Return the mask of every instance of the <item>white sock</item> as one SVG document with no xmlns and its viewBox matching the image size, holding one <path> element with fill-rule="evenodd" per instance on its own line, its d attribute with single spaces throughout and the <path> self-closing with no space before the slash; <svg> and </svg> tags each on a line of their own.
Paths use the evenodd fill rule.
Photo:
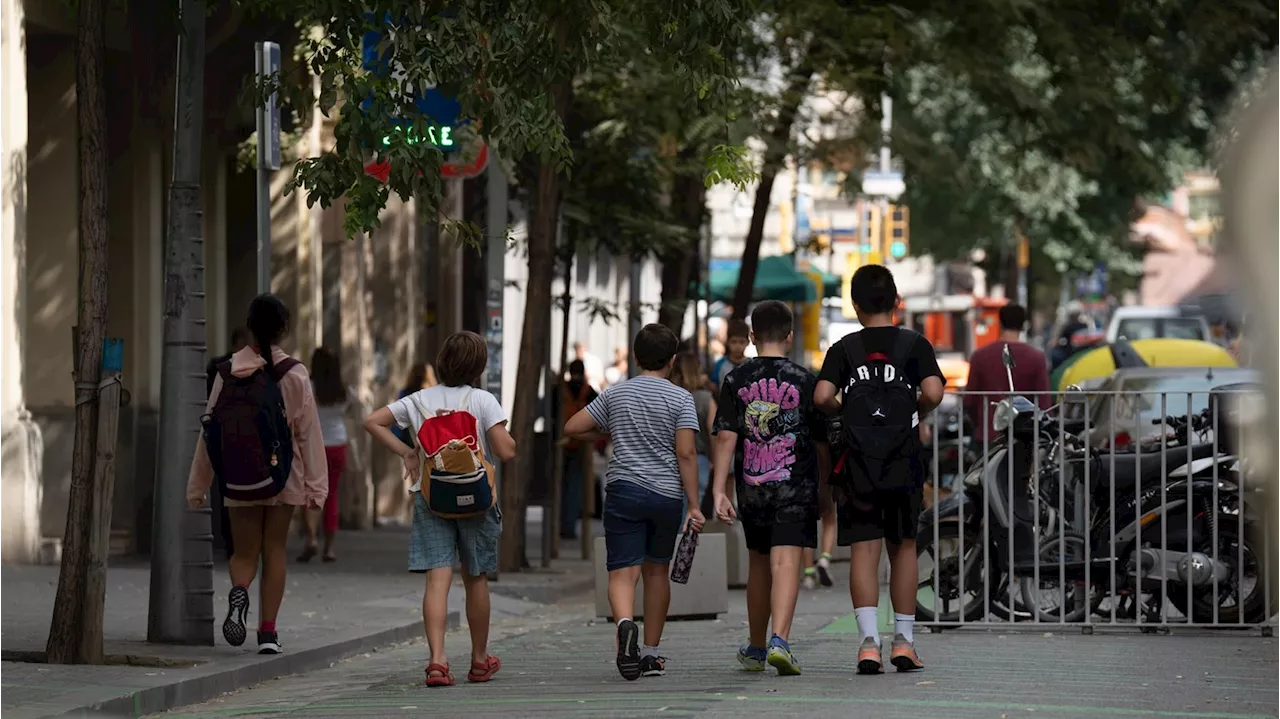
<svg viewBox="0 0 1280 719">
<path fill-rule="evenodd" d="M 908 642 L 914 642 L 913 635 L 914 615 L 894 613 L 895 633 L 903 636 Z"/>
<path fill-rule="evenodd" d="M 618 619 L 617 624 L 619 627 L 624 622 L 628 622 L 632 621 L 632 618 L 628 617 L 624 618 L 622 618 Z"/>
<path fill-rule="evenodd" d="M 654 646 L 642 645 L 641 652 L 641 658 L 648 658 L 650 657 L 655 658 L 659 657 L 658 651 L 658 647 Z"/>
<path fill-rule="evenodd" d="M 828 558 L 824 555 L 817 561 L 815 566 L 820 567 L 825 569 L 829 568 L 830 563 Z"/>
<path fill-rule="evenodd" d="M 881 645 L 881 639 L 878 630 L 878 606 L 855 607 L 855 615 L 858 627 L 861 633 L 863 642 L 869 637 L 873 638 L 877 645 Z"/>
</svg>

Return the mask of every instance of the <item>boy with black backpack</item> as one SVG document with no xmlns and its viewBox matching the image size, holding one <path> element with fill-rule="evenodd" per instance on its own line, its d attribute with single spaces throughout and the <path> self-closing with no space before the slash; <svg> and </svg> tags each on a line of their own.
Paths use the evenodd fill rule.
<svg viewBox="0 0 1280 719">
<path fill-rule="evenodd" d="M 883 669 L 877 610 L 879 589 L 877 573 L 883 541 L 887 542 L 891 568 L 890 593 L 894 609 L 895 629 L 890 661 L 900 672 L 923 668 L 912 643 L 917 587 L 916 533 L 926 477 L 918 426 L 921 420 L 942 401 L 945 383 L 931 344 L 919 333 L 893 325 L 898 296 L 892 273 L 881 265 L 867 265 L 856 270 L 850 285 L 851 298 L 863 330 L 848 335 L 828 350 L 814 394 L 815 404 L 827 414 L 840 414 L 843 446 L 838 449 L 831 483 L 837 499 L 839 544 L 851 546 L 850 590 L 861 635 L 857 666 L 859 674 L 879 674 Z"/>
</svg>

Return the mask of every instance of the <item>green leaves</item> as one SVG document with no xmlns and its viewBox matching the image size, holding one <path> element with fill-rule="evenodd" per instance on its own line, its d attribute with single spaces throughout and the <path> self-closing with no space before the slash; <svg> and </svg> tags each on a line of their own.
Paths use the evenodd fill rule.
<svg viewBox="0 0 1280 719">
<path fill-rule="evenodd" d="M 413 100 L 430 86 L 458 100 L 476 138 L 507 159 L 533 155 L 567 173 L 576 160 L 573 145 L 547 89 L 552 83 L 600 72 L 615 74 L 634 64 L 656 69 L 689 99 L 724 108 L 736 80 L 719 48 L 738 34 L 747 0 L 699 0 L 676 8 L 625 4 L 619 0 L 482 0 L 466 3 L 408 0 L 241 0 L 244 6 L 297 19 L 302 30 L 297 55 L 306 74 L 283 79 L 288 104 L 303 115 L 315 102 L 326 116 L 337 114 L 333 155 L 299 162 L 291 187 L 306 190 L 309 202 L 329 203 L 346 194 L 348 233 L 376 228 L 376 208 L 393 192 L 402 197 L 416 197 L 429 213 L 439 201 L 442 152 L 431 144 L 384 140 L 396 124 L 420 132 L 439 121 L 423 114 Z M 740 182 L 747 171 L 733 164 L 737 155 L 720 152 L 714 176 Z M 367 30 L 382 32 L 373 53 L 382 68 L 364 68 L 362 41 Z M 375 159 L 390 164 L 385 186 L 365 173 L 364 166 Z"/>
</svg>

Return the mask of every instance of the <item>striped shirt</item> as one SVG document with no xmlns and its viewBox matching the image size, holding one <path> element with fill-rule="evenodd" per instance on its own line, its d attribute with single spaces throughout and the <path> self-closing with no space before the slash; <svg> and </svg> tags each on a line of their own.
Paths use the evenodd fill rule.
<svg viewBox="0 0 1280 719">
<path fill-rule="evenodd" d="M 606 485 L 618 481 L 633 482 L 666 497 L 682 499 L 684 495 L 675 449 L 675 432 L 681 428 L 698 432 L 699 426 L 694 399 L 690 393 L 665 379 L 651 376 L 638 376 L 608 388 L 585 408 L 598 425 L 611 436 L 613 451 L 606 477 Z"/>
</svg>

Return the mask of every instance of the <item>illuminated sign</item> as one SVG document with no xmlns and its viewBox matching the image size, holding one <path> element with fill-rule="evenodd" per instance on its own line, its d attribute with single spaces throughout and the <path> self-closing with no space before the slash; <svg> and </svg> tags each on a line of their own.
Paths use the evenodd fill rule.
<svg viewBox="0 0 1280 719">
<path fill-rule="evenodd" d="M 453 127 L 448 125 L 427 125 L 425 135 L 420 135 L 414 132 L 413 128 L 396 127 L 394 132 L 405 135 L 406 144 L 416 144 L 424 141 L 441 148 L 453 148 L 455 144 Z M 391 135 L 383 136 L 382 144 L 385 148 L 391 144 Z"/>
</svg>

